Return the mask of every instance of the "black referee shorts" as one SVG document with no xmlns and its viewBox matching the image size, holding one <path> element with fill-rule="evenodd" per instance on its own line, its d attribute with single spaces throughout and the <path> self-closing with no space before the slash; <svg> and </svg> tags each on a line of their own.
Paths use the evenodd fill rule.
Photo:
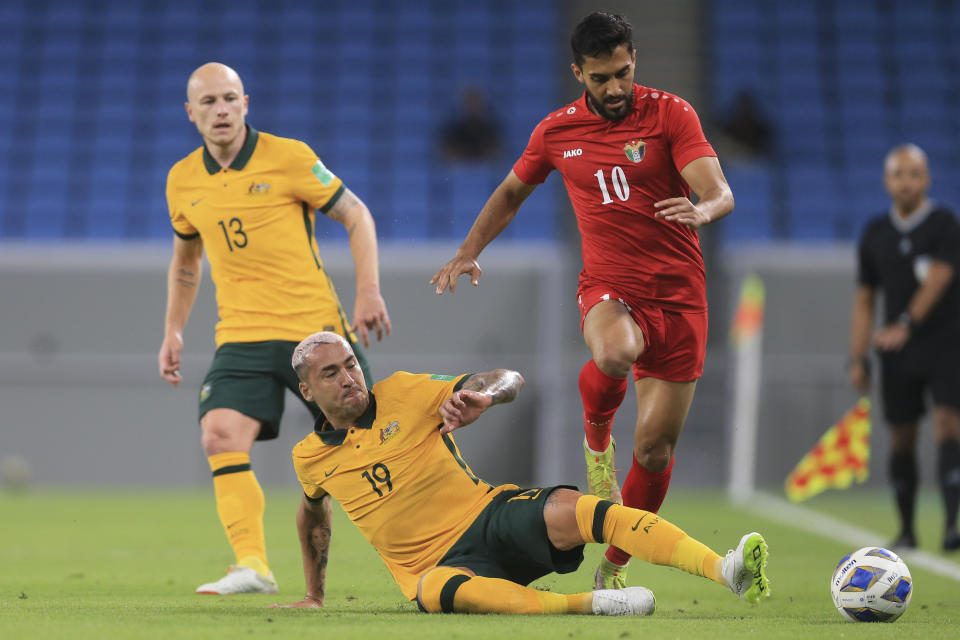
<svg viewBox="0 0 960 640">
<path fill-rule="evenodd" d="M 917 421 L 925 413 L 925 392 L 929 389 L 934 405 L 944 405 L 960 410 L 960 350 L 947 349 L 939 353 L 924 357 L 906 352 L 886 354 L 881 359 L 881 394 L 886 420 L 891 424 L 905 423 Z"/>
</svg>

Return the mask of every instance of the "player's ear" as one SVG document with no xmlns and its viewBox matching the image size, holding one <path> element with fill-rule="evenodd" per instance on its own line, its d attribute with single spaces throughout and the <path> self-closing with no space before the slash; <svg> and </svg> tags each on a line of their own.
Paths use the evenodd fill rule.
<svg viewBox="0 0 960 640">
<path fill-rule="evenodd" d="M 248 96 L 250 95 L 244 95 L 243 98 L 244 103 L 243 112 L 244 117 L 248 114 L 250 97 Z"/>
<path fill-rule="evenodd" d="M 309 389 L 305 383 L 301 381 L 299 384 L 299 389 L 302 396 L 309 402 L 315 402 Z"/>
<path fill-rule="evenodd" d="M 571 70 L 577 81 L 583 84 L 584 82 L 583 74 L 581 68 L 575 63 L 571 63 Z"/>
<path fill-rule="evenodd" d="M 184 103 L 184 104 L 187 115 L 190 122 L 195 122 L 194 115 L 193 117 L 191 106 L 189 101 L 188 101 Z"/>
</svg>

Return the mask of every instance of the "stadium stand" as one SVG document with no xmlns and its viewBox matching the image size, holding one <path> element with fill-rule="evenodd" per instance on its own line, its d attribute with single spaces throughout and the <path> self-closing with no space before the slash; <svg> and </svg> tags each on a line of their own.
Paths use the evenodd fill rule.
<svg viewBox="0 0 960 640">
<path fill-rule="evenodd" d="M 715 113 L 723 113 L 740 89 L 752 90 L 773 120 L 776 136 L 775 152 L 769 167 L 725 167 L 737 200 L 736 212 L 723 227 L 727 241 L 754 240 L 841 241 L 855 238 L 867 218 L 882 212 L 886 205 L 880 174 L 883 156 L 895 143 L 916 142 L 929 153 L 934 183 L 932 196 L 955 208 L 960 207 L 960 186 L 948 178 L 960 171 L 960 129 L 955 116 L 960 98 L 957 81 L 960 70 L 960 43 L 951 35 L 960 23 L 960 4 L 946 0 L 852 0 L 841 2 L 767 2 L 763 0 L 715 0 L 711 5 L 712 56 L 711 91 Z"/>
<path fill-rule="evenodd" d="M 559 64 L 555 37 L 557 13 L 549 0 L 473 2 L 433 0 L 417 4 L 391 0 L 332 0 L 321 5 L 297 1 L 215 0 L 193 3 L 157 3 L 146 0 L 8 0 L 0 5 L 0 156 L 0 240 L 168 240 L 171 235 L 163 190 L 168 167 L 198 146 L 198 136 L 183 112 L 184 81 L 195 66 L 214 59 L 237 68 L 252 99 L 248 121 L 259 129 L 307 141 L 373 210 L 382 239 L 461 239 L 477 211 L 522 150 L 534 125 L 556 105 L 555 74 L 539 72 Z M 503 126 L 508 147 L 501 159 L 467 167 L 449 167 L 436 154 L 436 134 L 460 98 L 461 82 L 486 91 Z M 550 240 L 556 239 L 558 207 L 552 189 L 541 189 L 504 236 Z M 318 236 L 341 237 L 339 225 L 318 225 Z"/>
</svg>

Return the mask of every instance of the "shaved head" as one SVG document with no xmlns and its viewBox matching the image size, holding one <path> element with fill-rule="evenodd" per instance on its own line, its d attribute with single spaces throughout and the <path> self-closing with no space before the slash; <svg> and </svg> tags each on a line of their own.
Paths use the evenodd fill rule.
<svg viewBox="0 0 960 640">
<path fill-rule="evenodd" d="M 246 138 L 245 118 L 247 114 L 249 99 L 244 93 L 243 83 L 235 70 L 221 63 L 211 62 L 199 67 L 190 74 L 187 85 L 186 111 L 191 122 L 195 123 L 208 150 L 222 166 L 227 167 L 237 155 Z"/>
<path fill-rule="evenodd" d="M 927 168 L 928 164 L 927 154 L 918 145 L 911 143 L 907 143 L 895 147 L 889 151 L 885 158 L 884 167 L 886 173 L 896 169 L 896 165 L 901 158 L 910 158 Z"/>
<path fill-rule="evenodd" d="M 920 147 L 914 144 L 903 144 L 895 147 L 887 154 L 884 164 L 884 183 L 895 209 L 904 217 L 909 216 L 926 202 L 928 189 L 931 183 L 927 155 Z"/>
<path fill-rule="evenodd" d="M 193 101 L 201 95 L 204 89 L 213 84 L 234 84 L 239 95 L 244 95 L 243 85 L 239 75 L 235 70 L 228 66 L 218 62 L 209 62 L 195 69 L 189 77 L 187 85 L 187 101 Z"/>
</svg>

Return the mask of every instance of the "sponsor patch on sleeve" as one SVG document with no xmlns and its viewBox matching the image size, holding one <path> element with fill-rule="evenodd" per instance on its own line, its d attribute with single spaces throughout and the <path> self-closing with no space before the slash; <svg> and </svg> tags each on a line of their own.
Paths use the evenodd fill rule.
<svg viewBox="0 0 960 640">
<path fill-rule="evenodd" d="M 312 168 L 312 172 L 317 179 L 325 186 L 329 186 L 335 178 L 334 174 L 327 169 L 319 158 Z"/>
</svg>

